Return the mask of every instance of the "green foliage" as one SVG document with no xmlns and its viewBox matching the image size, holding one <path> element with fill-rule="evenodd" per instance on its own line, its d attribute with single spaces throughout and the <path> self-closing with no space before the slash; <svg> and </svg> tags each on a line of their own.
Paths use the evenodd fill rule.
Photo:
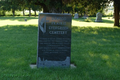
<svg viewBox="0 0 120 80">
<path fill-rule="evenodd" d="M 5 16 L 6 15 L 4 10 L 0 10 L 0 16 Z"/>
<path fill-rule="evenodd" d="M 87 18 L 86 17 L 85 22 L 91 22 L 91 19 Z"/>
<path fill-rule="evenodd" d="M 69 13 L 73 11 L 72 7 L 69 6 L 65 8 L 65 12 L 68 12 Z"/>
</svg>

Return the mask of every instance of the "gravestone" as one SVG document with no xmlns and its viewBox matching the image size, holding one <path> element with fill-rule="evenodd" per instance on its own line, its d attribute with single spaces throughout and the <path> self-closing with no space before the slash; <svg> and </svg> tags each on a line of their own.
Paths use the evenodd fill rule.
<svg viewBox="0 0 120 80">
<path fill-rule="evenodd" d="M 99 11 L 96 15 L 96 19 L 95 22 L 102 22 L 102 15 Z"/>
<path fill-rule="evenodd" d="M 78 19 L 79 17 L 78 13 L 75 13 L 74 18 L 74 19 Z"/>
<path fill-rule="evenodd" d="M 27 18 L 25 18 L 25 21 L 27 21 Z"/>
<path fill-rule="evenodd" d="M 88 15 L 86 14 L 81 18 L 87 19 L 88 17 Z"/>
<path fill-rule="evenodd" d="M 39 15 L 39 19 L 38 24 L 39 22 L 38 29 L 38 42 L 37 59 L 37 65 L 38 69 L 40 66 L 41 68 L 48 67 L 68 67 L 70 66 L 70 62 L 71 46 L 71 22 L 72 16 L 69 14 L 47 13 L 40 13 Z"/>
</svg>

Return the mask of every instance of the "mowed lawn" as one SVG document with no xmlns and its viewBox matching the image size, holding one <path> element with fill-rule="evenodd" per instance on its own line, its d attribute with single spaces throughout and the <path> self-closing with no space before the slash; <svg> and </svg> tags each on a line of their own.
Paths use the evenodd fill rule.
<svg viewBox="0 0 120 80">
<path fill-rule="evenodd" d="M 74 69 L 68 68 L 69 69 L 53 68 L 39 68 L 31 69 L 29 65 L 32 63 L 36 63 L 37 53 L 37 45 L 38 21 L 38 17 L 0 17 L 0 80 L 119 80 L 120 78 L 120 28 L 114 27 L 113 26 L 113 22 L 114 24 L 113 18 L 109 19 L 106 17 L 103 18 L 103 22 L 99 23 L 94 22 L 95 18 L 96 17 L 90 17 L 91 22 L 83 22 L 86 20 L 81 18 L 79 19 L 73 19 L 72 22 L 72 29 L 71 56 L 71 63 L 75 64 L 77 68 L 72 68 Z M 27 22 L 24 21 L 25 18 L 27 18 Z"/>
</svg>

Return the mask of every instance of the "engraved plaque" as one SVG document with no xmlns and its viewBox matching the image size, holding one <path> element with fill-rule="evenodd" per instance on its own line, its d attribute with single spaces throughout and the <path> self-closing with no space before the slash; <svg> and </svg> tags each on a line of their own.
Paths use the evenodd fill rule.
<svg viewBox="0 0 120 80">
<path fill-rule="evenodd" d="M 52 13 L 41 13 L 39 14 L 38 29 L 38 43 L 37 60 L 37 65 L 38 69 L 40 67 L 68 67 L 70 66 L 70 62 L 71 46 L 71 20 L 72 18 L 70 14 L 60 14 L 56 13 L 58 14 Z"/>
</svg>

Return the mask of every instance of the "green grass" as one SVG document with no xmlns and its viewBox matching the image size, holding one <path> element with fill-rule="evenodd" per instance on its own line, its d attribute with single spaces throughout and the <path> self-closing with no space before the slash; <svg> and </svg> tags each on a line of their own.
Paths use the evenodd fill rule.
<svg viewBox="0 0 120 80">
<path fill-rule="evenodd" d="M 102 22 L 95 22 L 96 18 L 94 17 L 89 17 L 87 18 L 91 21 L 87 22 L 84 22 L 87 20 L 82 18 L 76 19 L 73 18 L 72 23 L 73 26 L 88 27 L 113 27 L 114 25 L 114 20 L 111 16 L 109 20 L 108 17 L 102 17 Z"/>
<path fill-rule="evenodd" d="M 0 26 L 13 25 L 29 25 L 29 24 L 33 25 L 37 25 L 38 23 L 38 17 L 32 17 L 34 16 L 30 17 L 24 16 L 15 17 L 11 17 L 7 16 L 8 17 L 4 16 L 6 17 L 0 17 Z M 28 21 L 25 21 L 25 17 L 27 20 Z"/>
<path fill-rule="evenodd" d="M 25 25 L 15 25 L 17 24 L 10 25 L 6 25 L 0 26 L 0 76 L 0 80 L 119 80 L 120 78 L 120 40 L 120 28 L 116 28 L 107 26 L 103 27 L 97 26 L 99 27 L 91 27 L 94 26 L 92 22 L 91 25 L 82 27 L 78 26 L 72 26 L 72 34 L 71 53 L 71 62 L 75 64 L 78 67 L 74 69 L 67 68 L 69 69 L 52 68 L 46 69 L 47 68 L 41 69 L 43 68 L 35 69 L 31 69 L 28 64 L 34 63 L 36 62 L 37 54 L 37 30 L 38 32 L 37 24 L 31 24 L 29 22 L 24 23 Z M 29 23 L 31 25 L 28 25 L 25 23 Z M 29 20 L 33 21 L 35 20 L 31 19 Z M 17 22 L 21 24 L 21 21 Z M 11 18 L 9 21 L 12 22 Z M 3 20 L 1 21 L 5 21 L 7 20 Z"/>
<path fill-rule="evenodd" d="M 113 18 L 111 17 L 102 17 L 102 21 L 104 21 L 100 23 L 114 23 Z M 73 17 L 73 20 L 80 21 L 80 22 L 84 22 L 86 20 L 84 18 L 74 19 Z M 96 18 L 97 17 L 89 17 L 87 18 L 91 20 L 91 22 L 95 22 Z M 108 18 L 109 18 L 109 19 L 108 20 Z"/>
</svg>

